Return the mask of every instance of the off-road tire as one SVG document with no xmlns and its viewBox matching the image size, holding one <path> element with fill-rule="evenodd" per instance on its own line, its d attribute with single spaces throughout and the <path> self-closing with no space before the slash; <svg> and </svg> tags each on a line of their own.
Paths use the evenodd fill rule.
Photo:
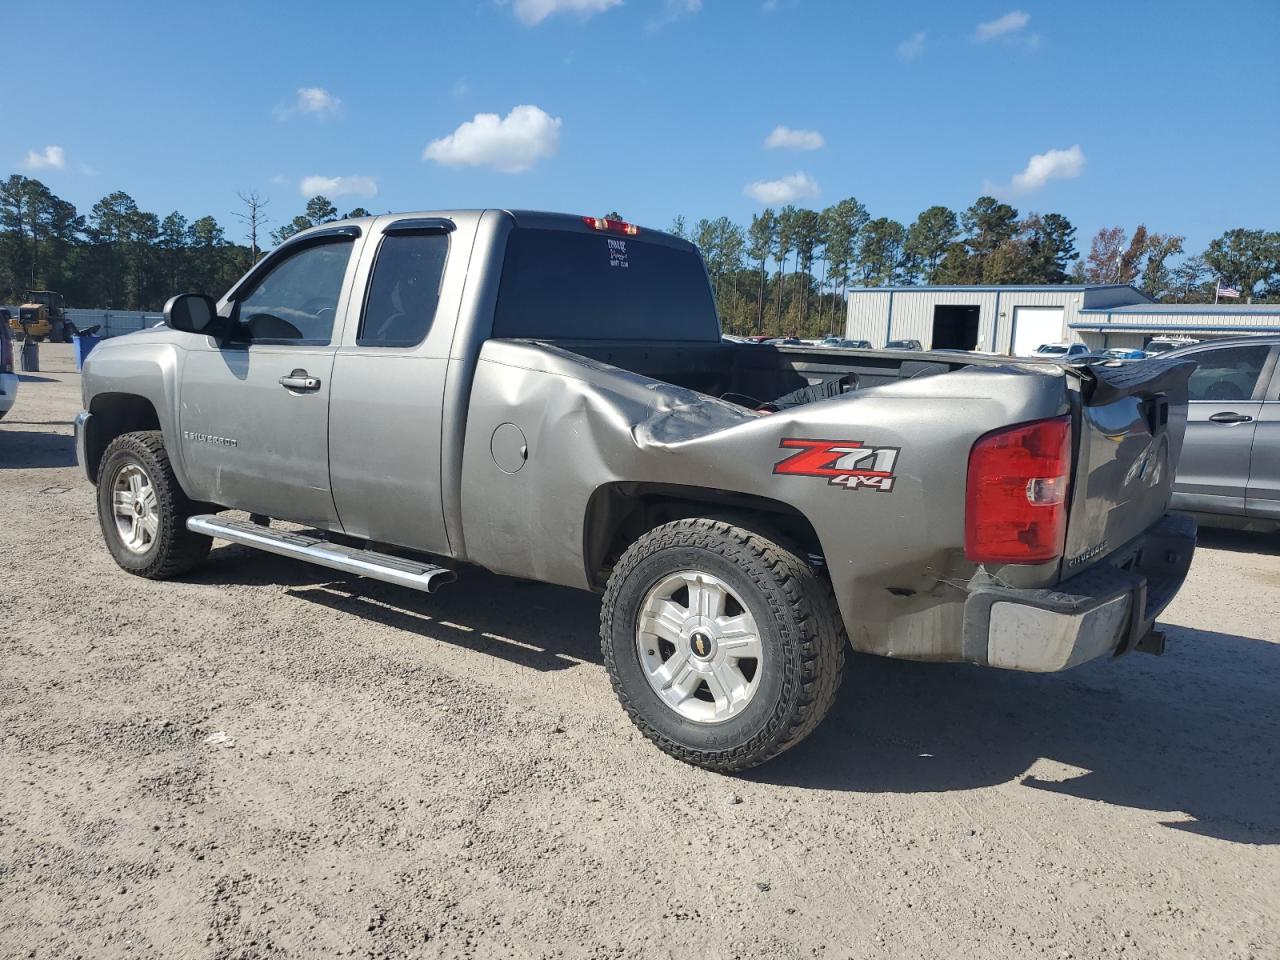
<svg viewBox="0 0 1280 960">
<path fill-rule="evenodd" d="M 168 579 L 189 571 L 205 559 L 212 545 L 212 538 L 189 531 L 186 526 L 186 519 L 200 510 L 186 495 L 175 478 L 160 431 L 140 431 L 122 435 L 113 440 L 104 453 L 98 472 L 97 505 L 100 526 L 111 554 L 120 567 L 130 573 L 150 579 Z M 145 553 L 135 553 L 123 544 L 115 523 L 113 501 L 113 479 L 121 469 L 130 464 L 137 464 L 146 472 L 155 490 L 159 523 L 155 538 Z"/>
<path fill-rule="evenodd" d="M 645 533 L 626 550 L 611 573 L 602 605 L 601 632 L 603 659 L 618 698 L 636 727 L 662 750 L 687 763 L 720 772 L 742 771 L 763 763 L 800 742 L 818 726 L 834 702 L 842 676 L 847 637 L 829 584 L 810 564 L 773 534 L 755 531 L 722 520 L 701 518 L 670 522 Z M 706 571 L 728 584 L 754 616 L 766 656 L 761 686 L 741 714 L 718 723 L 699 723 L 685 718 L 664 703 L 654 691 L 642 669 L 636 643 L 639 611 L 650 588 L 673 572 L 690 569 Z"/>
</svg>

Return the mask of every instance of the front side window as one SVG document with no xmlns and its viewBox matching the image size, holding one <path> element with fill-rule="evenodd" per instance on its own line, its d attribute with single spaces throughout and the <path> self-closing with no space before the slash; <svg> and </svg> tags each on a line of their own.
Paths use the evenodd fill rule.
<svg viewBox="0 0 1280 960">
<path fill-rule="evenodd" d="M 358 346 L 411 347 L 422 342 L 429 331 L 437 308 L 449 242 L 448 233 L 435 231 L 420 233 L 393 233 L 385 236 L 378 251 L 357 338 Z"/>
<path fill-rule="evenodd" d="M 354 241 L 345 237 L 303 248 L 289 256 L 270 270 L 249 293 L 238 299 L 238 325 L 235 338 L 252 342 L 327 345 L 331 341 L 338 302 Z"/>
<path fill-rule="evenodd" d="M 1270 350 L 1268 345 L 1245 345 L 1203 351 L 1190 356 L 1198 364 L 1187 385 L 1191 401 L 1235 401 L 1251 399 Z"/>
</svg>

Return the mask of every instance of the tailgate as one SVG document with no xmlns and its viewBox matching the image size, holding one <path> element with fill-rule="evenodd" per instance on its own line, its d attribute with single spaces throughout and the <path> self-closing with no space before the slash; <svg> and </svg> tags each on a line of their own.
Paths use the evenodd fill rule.
<svg viewBox="0 0 1280 960">
<path fill-rule="evenodd" d="M 1068 368 L 1079 384 L 1075 413 L 1079 440 L 1061 577 L 1070 577 L 1112 553 L 1158 521 L 1167 511 L 1186 421 L 1187 380 L 1195 365 L 1189 361 L 1151 359 L 1123 365 Z"/>
</svg>

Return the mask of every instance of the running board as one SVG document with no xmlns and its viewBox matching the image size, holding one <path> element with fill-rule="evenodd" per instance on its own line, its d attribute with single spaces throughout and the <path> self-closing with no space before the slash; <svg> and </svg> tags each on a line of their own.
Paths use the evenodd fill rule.
<svg viewBox="0 0 1280 960">
<path fill-rule="evenodd" d="M 250 522 L 214 515 L 196 515 L 187 519 L 187 528 L 193 532 L 233 542 L 283 556 L 302 560 L 344 572 L 391 583 L 430 593 L 440 586 L 456 579 L 455 572 L 443 567 L 368 550 L 345 546 L 304 534 L 273 529 Z"/>
</svg>

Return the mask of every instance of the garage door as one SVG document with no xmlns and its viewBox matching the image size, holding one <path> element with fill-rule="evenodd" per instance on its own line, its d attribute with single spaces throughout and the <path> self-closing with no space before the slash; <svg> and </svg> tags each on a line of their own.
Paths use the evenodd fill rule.
<svg viewBox="0 0 1280 960">
<path fill-rule="evenodd" d="M 1031 354 L 1043 344 L 1062 342 L 1065 336 L 1064 323 L 1065 307 L 1015 307 L 1013 313 L 1013 355 L 1024 356 Z"/>
</svg>

